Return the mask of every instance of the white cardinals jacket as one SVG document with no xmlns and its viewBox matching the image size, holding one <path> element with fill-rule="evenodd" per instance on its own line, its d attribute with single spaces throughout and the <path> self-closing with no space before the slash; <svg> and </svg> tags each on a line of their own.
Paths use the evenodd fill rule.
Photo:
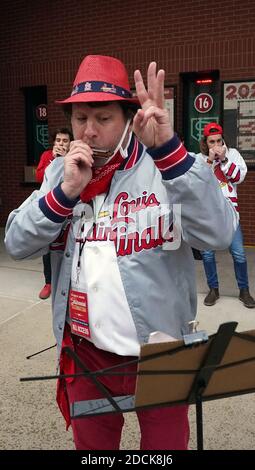
<svg viewBox="0 0 255 470">
<path fill-rule="evenodd" d="M 197 305 L 196 276 L 191 246 L 200 249 L 224 249 L 229 246 L 238 223 L 238 215 L 229 200 L 224 197 L 216 178 L 212 178 L 211 170 L 202 158 L 190 156 L 176 136 L 159 149 L 146 149 L 133 135 L 128 148 L 127 157 L 114 175 L 104 203 L 104 211 L 109 212 L 108 228 L 101 222 L 95 222 L 87 241 L 113 240 L 116 248 L 117 263 L 125 295 L 140 344 L 146 343 L 151 332 L 161 331 L 179 339 L 189 331 L 189 322 L 195 318 Z M 28 258 L 40 257 L 51 249 L 52 269 L 52 287 L 53 327 L 57 342 L 60 350 L 66 320 L 68 313 L 68 303 L 72 264 L 75 248 L 75 238 L 74 227 L 79 215 L 78 207 L 81 201 L 68 199 L 61 189 L 64 159 L 56 159 L 47 168 L 41 188 L 33 192 L 29 198 L 17 209 L 10 214 L 7 222 L 5 242 L 7 250 L 14 259 L 20 260 Z M 104 275 L 111 276 L 111 269 Z M 89 307 L 93 316 L 93 305 Z"/>
</svg>

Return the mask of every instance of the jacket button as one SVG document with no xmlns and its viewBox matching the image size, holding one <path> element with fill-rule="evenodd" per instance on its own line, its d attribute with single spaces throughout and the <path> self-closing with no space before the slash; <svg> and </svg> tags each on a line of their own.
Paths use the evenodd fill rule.
<svg viewBox="0 0 255 470">
<path fill-rule="evenodd" d="M 61 292 L 61 295 L 65 296 L 66 294 L 66 293 L 63 289 Z"/>
<path fill-rule="evenodd" d="M 68 258 L 70 257 L 70 252 L 66 252 L 65 256 Z"/>
</svg>

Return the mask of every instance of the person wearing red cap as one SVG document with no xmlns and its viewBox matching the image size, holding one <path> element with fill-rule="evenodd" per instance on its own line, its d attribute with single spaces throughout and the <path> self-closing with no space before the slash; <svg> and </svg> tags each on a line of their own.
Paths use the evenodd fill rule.
<svg viewBox="0 0 255 470">
<path fill-rule="evenodd" d="M 191 248 L 204 249 L 209 245 L 215 249 L 226 248 L 231 242 L 238 220 L 236 212 L 223 195 L 216 179 L 211 178 L 211 171 L 204 162 L 190 156 L 174 132 L 164 102 L 164 70 L 157 70 L 156 61 L 148 65 L 146 87 L 140 69 L 133 72 L 137 97 L 132 97 L 126 68 L 120 60 L 111 56 L 89 55 L 82 60 L 74 81 L 71 96 L 58 102 L 70 118 L 74 139 L 64 159 L 57 159 L 47 168 L 41 188 L 8 217 L 5 240 L 7 251 L 16 259 L 39 256 L 51 248 L 53 325 L 60 356 L 60 373 L 69 375 L 58 379 L 57 400 L 68 427 L 71 423 L 76 448 L 82 450 L 113 450 L 119 448 L 124 419 L 122 413 L 108 413 L 85 418 L 85 409 L 105 396 L 105 390 L 113 396 L 130 400 L 135 393 L 137 364 L 141 345 L 149 342 L 152 332 L 159 331 L 179 340 L 189 331 L 189 322 L 195 319 L 197 299 L 194 262 Z M 138 409 L 137 414 L 141 431 L 141 449 L 187 449 L 189 437 L 188 407 L 185 403 L 178 406 Z M 79 375 L 83 367 L 92 371 L 119 366 L 117 375 L 106 374 L 98 376 L 100 387 L 89 377 Z M 74 353 L 79 361 L 77 365 L 73 359 Z M 217 217 L 213 209 L 218 206 Z M 72 356 L 67 354 L 67 345 Z"/>
<path fill-rule="evenodd" d="M 49 164 L 56 158 L 61 156 L 65 156 L 69 149 L 71 140 L 73 139 L 71 131 L 67 128 L 60 128 L 55 130 L 52 134 L 53 148 L 45 151 L 41 155 L 39 163 L 36 169 L 36 178 L 37 182 L 42 183 L 45 171 Z M 43 256 L 43 267 L 45 283 L 44 287 L 40 290 L 39 297 L 44 300 L 48 298 L 51 294 L 51 270 L 50 253 L 48 253 Z"/>
<path fill-rule="evenodd" d="M 203 137 L 200 143 L 201 154 L 197 154 L 203 157 L 211 168 L 219 183 L 225 197 L 229 199 L 238 211 L 237 185 L 243 182 L 247 172 L 247 167 L 244 160 L 238 151 L 233 148 L 227 148 L 224 140 L 222 127 L 217 122 L 211 122 L 206 125 L 203 130 Z M 244 306 L 248 308 L 255 308 L 255 301 L 249 291 L 247 261 L 243 243 L 243 237 L 240 224 L 239 224 L 229 247 L 229 251 L 232 255 L 236 279 L 239 289 L 239 300 L 243 302 Z M 217 273 L 215 254 L 214 250 L 204 250 L 201 252 L 208 285 L 209 291 L 204 300 L 205 306 L 213 306 L 219 298 L 219 285 Z"/>
</svg>

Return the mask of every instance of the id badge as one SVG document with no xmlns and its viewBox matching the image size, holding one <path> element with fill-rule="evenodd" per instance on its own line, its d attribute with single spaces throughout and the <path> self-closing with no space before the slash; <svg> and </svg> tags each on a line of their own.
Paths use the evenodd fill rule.
<svg viewBox="0 0 255 470">
<path fill-rule="evenodd" d="M 72 333 L 80 336 L 86 338 L 90 338 L 89 318 L 88 309 L 88 300 L 87 293 L 76 290 L 71 289 L 69 297 L 69 313 L 71 324 L 71 329 Z"/>
</svg>

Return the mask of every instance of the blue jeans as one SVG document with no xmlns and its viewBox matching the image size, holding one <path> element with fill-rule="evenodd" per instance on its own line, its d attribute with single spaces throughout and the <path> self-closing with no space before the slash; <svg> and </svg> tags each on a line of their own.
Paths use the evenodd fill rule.
<svg viewBox="0 0 255 470">
<path fill-rule="evenodd" d="M 248 288 L 248 278 L 247 263 L 246 256 L 243 244 L 243 238 L 242 231 L 240 225 L 239 225 L 235 233 L 234 237 L 230 246 L 229 251 L 232 256 L 234 265 L 235 275 L 239 289 Z M 209 288 L 218 288 L 219 285 L 218 280 L 216 264 L 215 256 L 215 252 L 211 250 L 207 250 L 205 251 L 201 251 L 202 258 Z"/>
</svg>

